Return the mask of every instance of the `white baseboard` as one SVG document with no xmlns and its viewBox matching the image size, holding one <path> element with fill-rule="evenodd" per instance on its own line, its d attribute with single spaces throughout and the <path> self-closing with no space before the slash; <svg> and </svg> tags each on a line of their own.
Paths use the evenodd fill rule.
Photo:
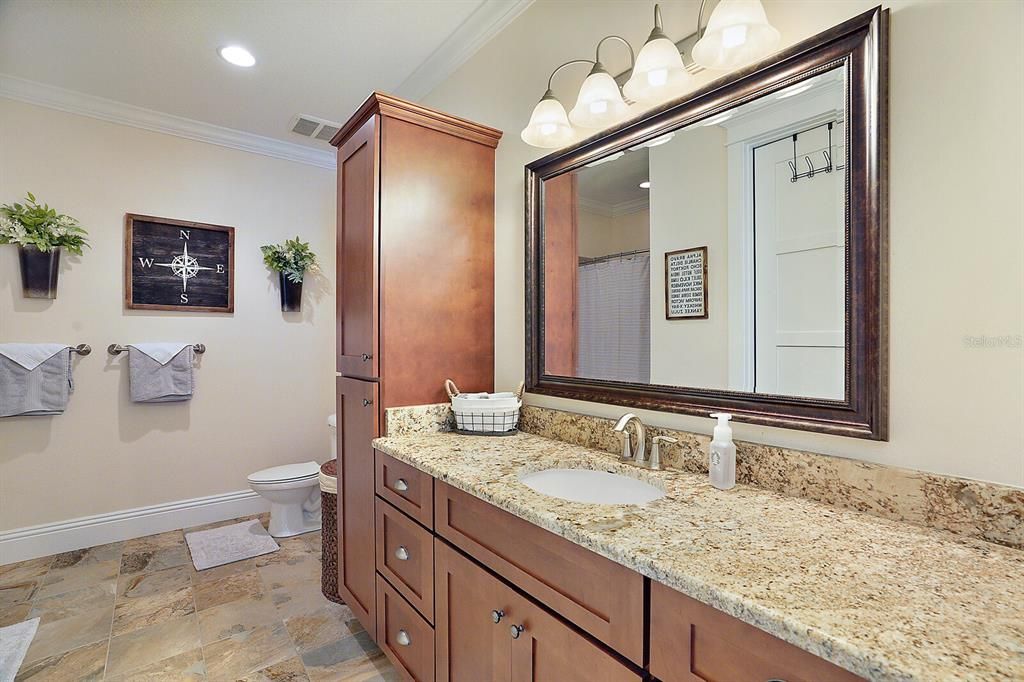
<svg viewBox="0 0 1024 682">
<path fill-rule="evenodd" d="M 270 508 L 269 502 L 250 489 L 125 510 L 0 532 L 0 565 L 133 538 L 265 512 Z"/>
</svg>

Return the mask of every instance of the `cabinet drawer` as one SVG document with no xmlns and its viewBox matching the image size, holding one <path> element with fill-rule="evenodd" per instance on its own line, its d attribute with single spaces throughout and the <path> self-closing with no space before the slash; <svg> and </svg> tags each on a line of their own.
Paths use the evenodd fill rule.
<svg viewBox="0 0 1024 682">
<path fill-rule="evenodd" d="M 789 682 L 863 682 L 859 677 L 767 633 L 659 583 L 651 582 L 651 647 L 650 672 L 662 682 L 762 682 L 773 679 Z"/>
<path fill-rule="evenodd" d="M 382 575 L 429 621 L 433 624 L 434 612 L 433 568 L 433 537 L 431 533 L 417 524 L 383 500 L 376 498 L 376 563 L 377 571 Z"/>
<path fill-rule="evenodd" d="M 643 602 L 644 580 L 641 575 L 442 482 L 435 480 L 435 520 L 438 534 L 529 594 L 534 598 L 638 665 L 643 665 Z"/>
<path fill-rule="evenodd" d="M 377 576 L 377 643 L 393 662 L 408 678 L 418 682 L 434 682 L 434 631 L 432 627 L 382 577 Z"/>
<path fill-rule="evenodd" d="M 402 462 L 379 451 L 375 451 L 376 465 L 375 490 L 378 495 L 427 528 L 433 530 L 433 481 L 432 477 Z"/>
</svg>

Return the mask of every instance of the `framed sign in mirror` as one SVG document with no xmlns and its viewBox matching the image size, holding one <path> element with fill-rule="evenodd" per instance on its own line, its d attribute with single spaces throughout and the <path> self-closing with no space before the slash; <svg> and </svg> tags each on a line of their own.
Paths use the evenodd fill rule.
<svg viewBox="0 0 1024 682">
<path fill-rule="evenodd" d="M 526 363 L 528 392 L 696 415 L 728 410 L 740 421 L 880 440 L 887 439 L 887 89 L 888 11 L 876 8 L 765 60 L 527 166 L 526 199 Z"/>
<path fill-rule="evenodd" d="M 126 213 L 125 224 L 125 308 L 134 309 L 232 313 L 234 305 L 234 227 Z"/>
</svg>

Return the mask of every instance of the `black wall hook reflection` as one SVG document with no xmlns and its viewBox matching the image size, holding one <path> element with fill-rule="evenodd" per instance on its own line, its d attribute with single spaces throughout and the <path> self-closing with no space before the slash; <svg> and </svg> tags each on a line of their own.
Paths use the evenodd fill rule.
<svg viewBox="0 0 1024 682">
<path fill-rule="evenodd" d="M 822 151 L 825 163 L 822 168 L 816 168 L 809 155 L 803 156 L 808 170 L 802 173 L 798 173 L 797 166 L 797 144 L 798 134 L 792 135 L 793 151 L 793 159 L 787 162 L 791 171 L 790 183 L 796 183 L 799 179 L 806 178 L 812 178 L 819 173 L 830 173 L 834 170 L 842 170 L 846 166 L 834 166 L 831 153 L 832 145 L 832 131 L 834 123 L 830 121 L 827 125 L 828 135 L 828 148 Z"/>
</svg>

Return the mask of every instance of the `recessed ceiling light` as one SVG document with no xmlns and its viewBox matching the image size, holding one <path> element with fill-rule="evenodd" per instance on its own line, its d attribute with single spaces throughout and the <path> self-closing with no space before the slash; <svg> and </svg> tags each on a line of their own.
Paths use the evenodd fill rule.
<svg viewBox="0 0 1024 682">
<path fill-rule="evenodd" d="M 231 45 L 220 48 L 219 52 L 220 56 L 226 61 L 234 65 L 242 67 L 250 67 L 254 65 L 256 61 L 253 55 L 246 48 L 236 45 Z"/>
<path fill-rule="evenodd" d="M 644 189 L 649 189 L 651 185 L 650 181 L 644 181 L 639 184 L 639 188 Z"/>
<path fill-rule="evenodd" d="M 783 99 L 797 95 L 806 91 L 813 87 L 813 82 L 805 82 L 790 87 L 783 90 L 777 95 L 777 99 Z"/>
</svg>

